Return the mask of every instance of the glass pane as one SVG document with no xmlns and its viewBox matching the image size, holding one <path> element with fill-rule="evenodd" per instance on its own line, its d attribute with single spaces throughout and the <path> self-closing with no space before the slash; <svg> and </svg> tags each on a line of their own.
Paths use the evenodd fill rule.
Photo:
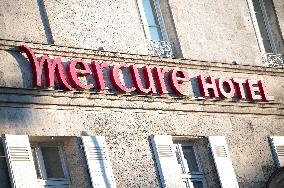
<svg viewBox="0 0 284 188">
<path fill-rule="evenodd" d="M 42 179 L 42 177 L 40 173 L 38 160 L 36 156 L 36 152 L 34 147 L 31 148 L 31 149 L 33 157 L 33 159 L 36 171 L 37 177 L 38 179 Z"/>
<path fill-rule="evenodd" d="M 254 8 L 254 11 L 257 13 L 262 14 L 261 7 L 259 1 L 260 0 L 252 0 Z"/>
<path fill-rule="evenodd" d="M 199 172 L 199 170 L 196 159 L 194 152 L 193 146 L 182 146 L 182 149 L 184 154 L 184 158 L 186 159 L 188 166 L 189 171 L 192 172 Z"/>
<path fill-rule="evenodd" d="M 183 179 L 184 187 L 185 188 L 191 188 L 191 186 L 189 185 L 191 185 L 189 181 L 188 183 L 188 180 Z"/>
<path fill-rule="evenodd" d="M 175 152 L 178 164 L 183 173 L 184 173 L 185 170 L 184 169 L 182 163 L 182 159 L 181 154 L 179 150 L 178 145 L 175 145 L 176 149 Z"/>
<path fill-rule="evenodd" d="M 193 181 L 193 184 L 194 188 L 203 188 L 203 183 L 200 181 Z"/>
<path fill-rule="evenodd" d="M 5 154 L 2 141 L 0 139 L 0 156 L 5 156 Z"/>
<path fill-rule="evenodd" d="M 3 145 L 1 139 L 0 141 L 0 187 L 6 188 L 10 188 L 11 186 L 9 176 L 9 174 L 6 161 Z"/>
<path fill-rule="evenodd" d="M 152 3 L 151 0 L 143 0 L 143 9 L 144 7 L 145 14 L 147 21 L 148 25 L 157 25 L 157 23 L 155 17 L 154 11 L 153 7 L 154 8 Z"/>
<path fill-rule="evenodd" d="M 145 13 L 146 18 L 147 20 L 147 24 L 148 24 L 151 37 L 152 40 L 161 41 L 162 39 L 161 31 L 159 25 L 157 18 L 152 0 L 143 0 L 143 6 Z"/>
<path fill-rule="evenodd" d="M 262 40 L 265 50 L 266 53 L 271 53 L 272 51 L 271 43 L 270 43 L 268 34 L 264 19 L 264 16 L 261 10 L 259 1 L 258 0 L 254 0 L 254 8 L 256 13 L 255 14 L 260 32 Z"/>
<path fill-rule="evenodd" d="M 162 39 L 160 29 L 159 27 L 151 26 L 149 26 L 150 36 L 151 34 L 151 39 L 155 41 L 161 41 Z"/>
<path fill-rule="evenodd" d="M 65 178 L 63 170 L 60 156 L 59 149 L 58 147 L 41 147 L 42 154 L 46 171 L 47 177 L 48 178 Z"/>
<path fill-rule="evenodd" d="M 271 47 L 270 40 L 263 40 L 263 43 L 265 50 L 266 53 L 272 53 L 272 48 Z"/>
</svg>

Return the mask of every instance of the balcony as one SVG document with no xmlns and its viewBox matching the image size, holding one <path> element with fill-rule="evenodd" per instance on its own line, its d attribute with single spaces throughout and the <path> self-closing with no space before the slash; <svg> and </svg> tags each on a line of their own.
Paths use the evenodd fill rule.
<svg viewBox="0 0 284 188">
<path fill-rule="evenodd" d="M 276 68 L 284 68 L 284 54 L 276 54 L 270 53 L 266 53 L 262 55 L 262 60 L 264 64 L 265 67 Z"/>
<path fill-rule="evenodd" d="M 173 50 L 171 45 L 170 42 L 166 41 L 156 41 L 150 40 L 152 41 L 149 41 L 147 46 L 149 51 L 149 55 L 153 56 L 164 57 L 172 58 L 173 56 Z"/>
</svg>

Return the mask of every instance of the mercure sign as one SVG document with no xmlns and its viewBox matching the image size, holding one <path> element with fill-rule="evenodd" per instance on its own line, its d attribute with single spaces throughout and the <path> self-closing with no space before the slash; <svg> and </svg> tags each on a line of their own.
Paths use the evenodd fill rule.
<svg viewBox="0 0 284 188">
<path fill-rule="evenodd" d="M 144 94 L 155 94 L 159 95 L 168 94 L 167 84 L 169 86 L 173 94 L 179 96 L 187 96 L 189 92 L 184 89 L 183 85 L 188 83 L 193 78 L 189 78 L 188 71 L 182 68 L 177 68 L 173 69 L 162 67 L 147 67 L 149 66 L 139 67 L 136 65 L 130 65 L 122 64 L 110 65 L 103 61 L 93 61 L 89 64 L 81 59 L 75 59 L 68 62 L 66 68 L 65 67 L 60 57 L 52 59 L 47 55 L 43 55 L 41 58 L 36 57 L 32 49 L 24 45 L 20 46 L 20 48 L 27 56 L 31 64 L 33 76 L 33 84 L 35 88 L 44 87 L 43 78 L 45 74 L 45 87 L 54 87 L 55 80 L 55 76 L 63 89 L 68 91 L 79 90 L 88 90 L 94 88 L 98 91 L 103 91 L 107 89 L 104 74 L 104 69 L 109 68 L 110 70 L 107 79 L 111 80 L 111 83 L 116 90 L 121 93 L 130 93 L 134 92 Z M 197 81 L 201 97 L 207 98 L 228 99 L 236 98 L 240 100 L 263 101 L 275 100 L 273 96 L 269 96 L 266 89 L 265 84 L 263 80 L 256 80 L 233 78 L 220 78 L 216 79 L 209 75 L 199 75 L 195 77 Z M 125 82 L 120 72 L 126 69 L 132 82 L 131 86 L 125 84 Z M 88 83 L 81 83 L 79 77 L 83 76 L 92 76 L 96 84 Z"/>
</svg>

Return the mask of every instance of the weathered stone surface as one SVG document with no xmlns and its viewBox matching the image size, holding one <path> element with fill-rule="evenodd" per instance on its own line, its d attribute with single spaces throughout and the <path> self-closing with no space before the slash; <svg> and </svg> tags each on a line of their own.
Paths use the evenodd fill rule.
<svg viewBox="0 0 284 188">
<path fill-rule="evenodd" d="M 38 4 L 41 0 L 38 1 L 34 0 L 29 0 L 17 1 L 15 0 L 9 1 L 3 0 L 5 1 L 1 1 L 0 10 L 0 38 L 3 39 L 32 42 L 46 43 L 46 39 L 44 27 L 42 20 L 41 13 L 40 13 Z"/>
<path fill-rule="evenodd" d="M 236 1 L 232 0 L 228 1 L 215 1 L 210 3 L 196 0 L 189 2 L 185 0 L 179 1 L 175 1 L 171 0 L 170 3 L 174 21 L 176 25 L 177 34 L 181 45 L 181 49 L 185 58 L 228 63 L 232 63 L 233 60 L 240 64 L 261 65 L 260 56 L 256 39 L 246 1 Z"/>
<path fill-rule="evenodd" d="M 258 47 L 246 1 L 237 1 L 229 0 L 209 2 L 177 0 L 162 3 L 163 13 L 170 40 L 176 43 L 181 59 L 161 58 L 147 56 L 146 41 L 136 1 L 94 1 L 64 0 L 2 1 L 0 5 L 0 134 L 29 134 L 31 139 L 55 136 L 63 138 L 64 149 L 72 187 L 91 187 L 84 155 L 81 147 L 80 135 L 98 135 L 105 136 L 114 172 L 118 187 L 159 187 L 159 180 L 148 136 L 160 134 L 167 134 L 175 136 L 192 136 L 196 144 L 198 154 L 208 187 L 220 187 L 216 171 L 206 137 L 216 135 L 226 136 L 232 160 L 240 187 L 262 188 L 275 168 L 267 136 L 284 135 L 284 71 L 280 69 L 263 68 Z M 275 102 L 263 103 L 259 102 L 199 100 L 190 97 L 176 98 L 169 87 L 170 96 L 121 95 L 116 93 L 109 79 L 107 79 L 108 93 L 97 93 L 96 90 L 77 92 L 67 92 L 55 90 L 33 89 L 31 68 L 25 56 L 19 52 L 18 46 L 24 43 L 31 47 L 38 55 L 47 54 L 53 57 L 61 56 L 64 62 L 80 57 L 89 64 L 93 60 L 103 60 L 113 66 L 120 63 L 162 67 L 166 66 L 172 69 L 179 67 L 186 68 L 193 83 L 185 87 L 196 87 L 195 77 L 199 75 L 211 75 L 217 78 L 228 77 L 265 80 L 269 94 L 275 96 Z M 280 28 L 283 34 L 282 1 L 273 0 Z M 278 27 L 277 20 L 273 20 L 273 27 Z M 131 81 L 128 76 L 125 83 L 131 85 Z M 109 68 L 103 77 L 108 78 Z M 101 46 L 107 51 L 97 51 Z M 233 65 L 231 61 L 236 61 L 239 65 Z M 87 80 L 94 83 L 90 75 Z M 270 3 L 269 10 L 274 7 Z M 277 41 L 280 47 L 281 39 Z"/>
</svg>

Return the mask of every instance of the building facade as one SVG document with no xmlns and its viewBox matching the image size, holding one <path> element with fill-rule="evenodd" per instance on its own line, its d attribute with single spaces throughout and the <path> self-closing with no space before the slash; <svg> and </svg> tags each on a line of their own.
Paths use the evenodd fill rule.
<svg viewBox="0 0 284 188">
<path fill-rule="evenodd" d="M 9 0 L 0 0 L 0 132 L 2 136 L 0 144 L 0 187 L 60 187 L 109 187 L 143 187 L 230 188 L 265 187 L 270 176 L 278 168 L 284 165 L 283 153 L 284 143 L 284 38 L 284 2 L 280 0 L 222 0 L 211 2 L 196 0 L 133 0 L 127 1 L 101 0 L 97 1 L 61 0 Z"/>
</svg>

